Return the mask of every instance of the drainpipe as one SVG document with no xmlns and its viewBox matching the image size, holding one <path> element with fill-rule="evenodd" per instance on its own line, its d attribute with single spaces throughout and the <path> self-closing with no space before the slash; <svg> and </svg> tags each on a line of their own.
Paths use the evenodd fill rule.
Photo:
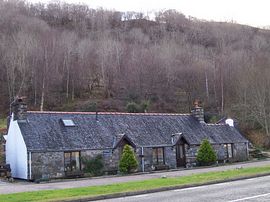
<svg viewBox="0 0 270 202">
<path fill-rule="evenodd" d="M 248 143 L 246 143 L 246 149 L 247 157 L 247 161 L 249 158 L 249 154 Z"/>
<path fill-rule="evenodd" d="M 146 171 L 145 170 L 144 165 L 144 149 L 145 148 L 141 147 L 141 151 L 142 161 L 142 172 Z"/>
<path fill-rule="evenodd" d="M 113 136 L 113 150 L 115 148 L 116 144 L 116 136 Z"/>
<path fill-rule="evenodd" d="M 31 168 L 32 164 L 31 156 L 31 152 L 29 152 L 29 178 L 31 181 L 32 177 L 32 172 Z"/>
</svg>

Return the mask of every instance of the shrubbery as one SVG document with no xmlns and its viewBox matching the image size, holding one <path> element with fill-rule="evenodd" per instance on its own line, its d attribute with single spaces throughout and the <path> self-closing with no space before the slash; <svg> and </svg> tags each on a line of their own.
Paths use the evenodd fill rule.
<svg viewBox="0 0 270 202">
<path fill-rule="evenodd" d="M 204 139 L 201 144 L 196 158 L 200 166 L 201 165 L 209 165 L 214 164 L 217 160 L 217 156 L 209 141 L 206 139 Z"/>
<path fill-rule="evenodd" d="M 85 167 L 84 168 L 84 172 L 87 173 L 88 173 L 94 176 L 98 176 L 103 174 L 103 169 L 104 165 L 103 164 L 102 155 L 97 155 L 96 157 L 91 159 L 87 159 L 83 158 L 82 160 Z"/>
<path fill-rule="evenodd" d="M 127 112 L 132 113 L 136 113 L 140 112 L 140 108 L 138 104 L 134 102 L 129 102 L 126 107 Z"/>
<path fill-rule="evenodd" d="M 90 103 L 86 106 L 85 106 L 83 110 L 87 112 L 96 112 L 97 110 L 97 103 L 95 102 L 91 102 L 93 103 Z"/>
<path fill-rule="evenodd" d="M 122 155 L 120 160 L 119 167 L 120 172 L 125 173 L 129 173 L 133 170 L 137 168 L 138 164 L 138 163 L 133 150 L 131 146 L 127 145 L 125 145 L 123 151 Z"/>
<path fill-rule="evenodd" d="M 142 101 L 140 104 L 138 104 L 134 102 L 129 102 L 126 107 L 127 112 L 132 113 L 143 113 L 147 111 L 150 105 L 150 102 L 147 100 Z"/>
</svg>

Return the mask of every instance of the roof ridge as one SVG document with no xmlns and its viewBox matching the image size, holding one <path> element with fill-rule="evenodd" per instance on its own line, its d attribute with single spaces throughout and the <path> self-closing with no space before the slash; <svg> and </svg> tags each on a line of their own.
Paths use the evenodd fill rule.
<svg viewBox="0 0 270 202">
<path fill-rule="evenodd" d="M 159 116 L 157 115 L 178 116 L 187 116 L 192 114 L 186 113 L 154 113 L 156 112 L 150 113 L 136 113 L 118 112 L 98 112 L 98 115 L 154 115 Z M 28 113 L 39 114 L 75 114 L 90 115 L 94 115 L 97 113 L 95 112 L 74 112 L 56 111 L 28 111 Z"/>
<path fill-rule="evenodd" d="M 228 124 L 217 123 L 219 124 L 215 123 L 208 123 L 205 125 L 210 126 L 223 126 Z"/>
</svg>

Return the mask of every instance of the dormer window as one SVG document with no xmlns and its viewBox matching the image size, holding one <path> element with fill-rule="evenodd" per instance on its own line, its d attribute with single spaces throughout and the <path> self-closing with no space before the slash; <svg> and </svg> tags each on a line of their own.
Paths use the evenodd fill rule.
<svg viewBox="0 0 270 202">
<path fill-rule="evenodd" d="M 64 126 L 68 127 L 72 127 L 76 125 L 75 124 L 72 119 L 62 119 L 62 121 L 64 125 Z"/>
</svg>

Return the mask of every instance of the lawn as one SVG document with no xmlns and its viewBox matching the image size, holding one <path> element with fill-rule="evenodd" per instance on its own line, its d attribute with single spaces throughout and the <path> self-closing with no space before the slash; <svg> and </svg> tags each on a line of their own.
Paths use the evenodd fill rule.
<svg viewBox="0 0 270 202">
<path fill-rule="evenodd" d="M 28 201 L 57 201 L 67 199 L 76 199 L 94 196 L 133 191 L 151 190 L 157 188 L 175 186 L 201 184 L 208 182 L 213 182 L 219 180 L 226 180 L 235 178 L 240 177 L 253 176 L 257 174 L 270 174 L 270 166 L 265 166 L 263 167 L 258 167 L 237 169 L 225 171 L 215 172 L 211 172 L 180 177 L 170 178 L 163 178 L 146 180 L 142 181 L 121 183 L 108 185 L 85 187 L 68 189 L 28 192 L 12 194 L 8 194 L 0 195 L 0 201 L 10 202 L 19 201 L 17 202 Z"/>
<path fill-rule="evenodd" d="M 2 118 L 0 118 L 0 129 L 5 128 L 6 128 L 6 119 Z"/>
</svg>

